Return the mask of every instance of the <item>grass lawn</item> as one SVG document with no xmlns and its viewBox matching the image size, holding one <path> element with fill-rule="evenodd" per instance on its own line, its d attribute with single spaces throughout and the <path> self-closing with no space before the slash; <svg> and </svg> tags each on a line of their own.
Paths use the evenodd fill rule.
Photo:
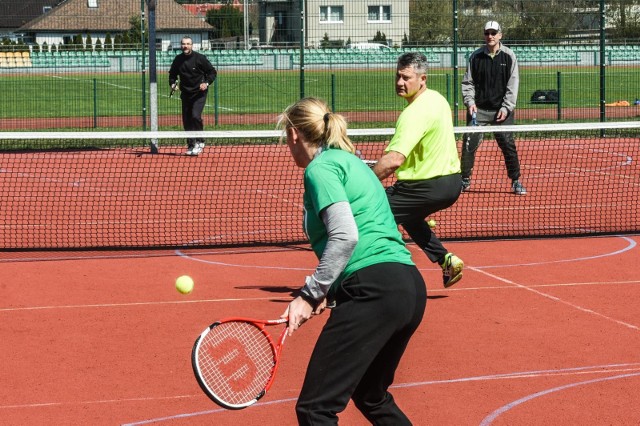
<svg viewBox="0 0 640 426">
<path fill-rule="evenodd" d="M 94 74 L 59 72 L 54 69 L 49 73 L 32 73 L 0 74 L 0 91 L 3 97 L 0 119 L 10 118 L 27 119 L 76 117 L 141 116 L 145 110 L 149 114 L 149 80 L 138 73 L 107 73 L 98 71 Z M 215 86 L 210 90 L 206 113 L 219 115 L 264 113 L 277 115 L 288 105 L 296 101 L 300 96 L 301 76 L 299 71 L 264 70 L 236 71 L 221 68 Z M 304 74 L 304 95 L 323 97 L 337 112 L 354 111 L 368 112 L 383 111 L 400 111 L 405 102 L 394 94 L 394 68 L 387 69 L 339 70 L 307 70 Z M 531 94 L 537 89 L 557 89 L 559 72 L 563 107 L 598 107 L 600 103 L 600 76 L 598 67 L 521 67 L 518 109 L 545 107 L 529 103 Z M 640 97 L 640 66 L 612 66 L 606 68 L 606 102 L 625 100 L 631 102 Z M 177 94 L 170 100 L 166 72 L 159 72 L 158 77 L 158 115 L 180 115 L 180 100 Z M 446 96 L 453 106 L 454 81 L 450 70 L 434 69 L 429 71 L 428 86 Z M 458 88 L 459 108 L 463 108 L 460 92 Z M 464 71 L 460 69 L 459 86 Z M 366 123 L 371 127 L 377 127 L 375 123 Z M 390 123 L 377 123 L 386 127 Z"/>
</svg>

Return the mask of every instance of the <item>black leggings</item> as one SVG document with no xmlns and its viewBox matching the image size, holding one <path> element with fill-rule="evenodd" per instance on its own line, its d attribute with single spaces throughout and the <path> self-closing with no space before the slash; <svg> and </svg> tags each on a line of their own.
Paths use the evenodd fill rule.
<svg viewBox="0 0 640 426">
<path fill-rule="evenodd" d="M 426 306 L 426 288 L 422 277 L 416 267 L 397 263 L 381 263 L 361 269 L 344 281 L 336 293 L 336 307 L 331 310 L 330 317 L 318 339 L 308 366 L 303 386 L 296 407 L 299 425 L 337 425 L 338 419 L 337 414 L 343 411 L 350 399 L 372 424 L 396 426 L 412 424 L 397 405 L 388 390 L 393 381 L 396 369 L 411 337 L 421 322 Z"/>
</svg>

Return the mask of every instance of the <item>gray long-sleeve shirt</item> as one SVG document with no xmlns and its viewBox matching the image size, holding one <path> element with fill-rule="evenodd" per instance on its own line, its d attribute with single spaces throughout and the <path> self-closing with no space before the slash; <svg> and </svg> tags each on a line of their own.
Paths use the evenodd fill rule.
<svg viewBox="0 0 640 426">
<path fill-rule="evenodd" d="M 358 229 L 349 203 L 345 201 L 340 201 L 329 206 L 321 212 L 321 217 L 327 230 L 328 240 L 317 267 L 313 274 L 306 279 L 306 283 L 301 290 L 303 294 L 319 303 L 324 299 L 334 281 L 340 276 L 352 255 L 358 241 Z"/>
</svg>

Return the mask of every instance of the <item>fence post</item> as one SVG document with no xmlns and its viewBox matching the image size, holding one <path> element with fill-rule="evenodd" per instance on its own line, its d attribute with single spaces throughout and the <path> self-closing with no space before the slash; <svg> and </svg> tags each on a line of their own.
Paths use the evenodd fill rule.
<svg viewBox="0 0 640 426">
<path fill-rule="evenodd" d="M 606 109 L 605 102 L 606 104 L 605 68 L 606 64 L 605 51 L 606 44 L 605 37 L 606 36 L 605 31 L 605 0 L 600 0 L 600 6 L 599 10 L 600 18 L 600 121 L 603 122 L 606 120 Z M 601 129 L 601 137 L 604 136 L 604 129 Z"/>
<path fill-rule="evenodd" d="M 93 127 L 97 129 L 97 80 L 95 77 L 93 80 Z"/>
<path fill-rule="evenodd" d="M 219 75 L 214 81 L 214 126 L 218 127 L 219 121 L 219 92 L 218 87 L 219 89 L 218 81 L 220 77 Z"/>
<path fill-rule="evenodd" d="M 557 90 L 558 94 L 557 107 L 557 120 L 561 122 L 562 108 L 561 109 L 562 90 L 561 73 L 559 70 L 557 73 Z"/>
<path fill-rule="evenodd" d="M 335 75 L 333 72 L 331 75 L 331 109 L 334 113 L 336 112 L 335 105 Z"/>
<path fill-rule="evenodd" d="M 453 99 L 454 121 L 454 126 L 457 126 L 459 121 L 458 114 L 459 116 L 458 105 L 459 107 L 458 96 L 458 5 L 457 0 L 453 0 L 453 55 L 452 59 L 453 77 Z"/>
</svg>

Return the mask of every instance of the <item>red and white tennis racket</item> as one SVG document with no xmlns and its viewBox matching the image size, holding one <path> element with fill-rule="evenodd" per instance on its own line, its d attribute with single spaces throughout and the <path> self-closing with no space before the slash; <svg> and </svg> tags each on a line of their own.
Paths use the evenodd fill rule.
<svg viewBox="0 0 640 426">
<path fill-rule="evenodd" d="M 280 355 L 287 333 L 287 319 L 261 321 L 248 318 L 228 318 L 211 324 L 196 340 L 192 352 L 192 365 L 195 376 L 200 386 L 207 396 L 219 405 L 228 409 L 243 409 L 255 403 L 266 394 L 273 382 L 277 370 Z M 276 343 L 265 327 L 280 324 L 285 325 Z"/>
</svg>

